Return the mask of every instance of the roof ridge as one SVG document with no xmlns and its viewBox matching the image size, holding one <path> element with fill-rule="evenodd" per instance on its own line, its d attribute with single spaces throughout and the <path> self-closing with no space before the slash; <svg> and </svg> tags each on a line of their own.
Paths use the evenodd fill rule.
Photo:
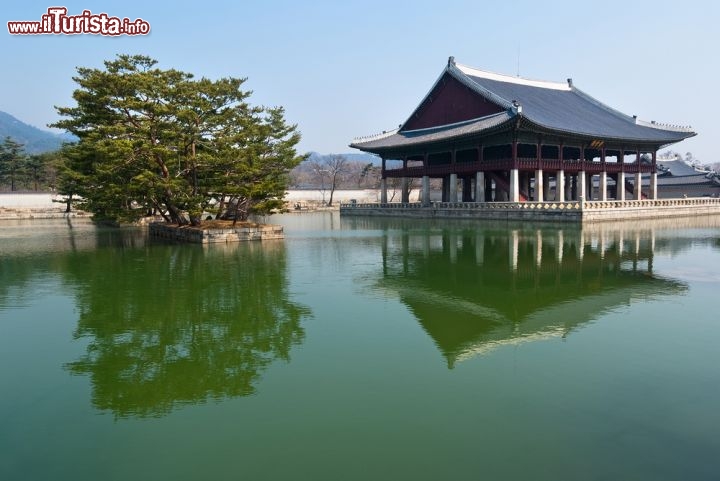
<svg viewBox="0 0 720 481">
<path fill-rule="evenodd" d="M 470 89 L 502 107 L 507 109 L 517 111 L 516 107 L 511 101 L 515 99 L 506 99 L 480 85 L 469 78 L 467 73 L 462 70 L 453 62 L 449 62 L 445 70 L 447 72 Z"/>
<path fill-rule="evenodd" d="M 557 90 L 571 90 L 570 81 L 566 82 L 559 82 L 533 79 L 517 76 L 513 76 L 480 69 L 462 64 L 455 63 L 455 67 L 464 73 L 464 74 L 503 82 L 513 83 L 541 88 L 547 88 Z"/>
</svg>

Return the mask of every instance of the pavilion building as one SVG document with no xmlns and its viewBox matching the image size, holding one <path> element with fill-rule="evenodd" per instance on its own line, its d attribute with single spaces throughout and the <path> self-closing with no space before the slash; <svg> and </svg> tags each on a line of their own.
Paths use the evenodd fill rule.
<svg viewBox="0 0 720 481">
<path fill-rule="evenodd" d="M 642 121 L 613 109 L 578 89 L 570 79 L 562 83 L 532 80 L 487 72 L 459 64 L 451 56 L 439 78 L 409 117 L 398 129 L 375 136 L 356 139 L 350 146 L 380 156 L 382 160 L 381 205 L 387 203 L 388 179 L 394 179 L 401 189 L 401 202 L 408 203 L 411 179 L 421 179 L 421 204 L 430 205 L 430 178 L 442 178 L 442 202 L 553 202 L 657 199 L 657 150 L 697 134 L 689 128 Z M 645 193 L 641 187 L 644 179 L 647 185 Z"/>
</svg>

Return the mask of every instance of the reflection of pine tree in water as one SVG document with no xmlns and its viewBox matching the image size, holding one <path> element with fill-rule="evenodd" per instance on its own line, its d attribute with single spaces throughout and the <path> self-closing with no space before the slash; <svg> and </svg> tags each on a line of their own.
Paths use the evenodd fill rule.
<svg viewBox="0 0 720 481">
<path fill-rule="evenodd" d="M 156 416 L 169 413 L 176 406 L 251 394 L 262 370 L 276 359 L 289 360 L 290 347 L 301 342 L 304 335 L 300 322 L 309 312 L 288 299 L 284 243 L 252 243 L 229 246 L 151 246 L 144 249 L 98 249 L 74 260 L 67 270 L 73 272 L 80 314 L 76 337 L 92 337 L 86 355 L 66 367 L 75 374 L 90 374 L 93 385 L 93 403 L 98 409 L 111 410 L 118 416 Z"/>
</svg>

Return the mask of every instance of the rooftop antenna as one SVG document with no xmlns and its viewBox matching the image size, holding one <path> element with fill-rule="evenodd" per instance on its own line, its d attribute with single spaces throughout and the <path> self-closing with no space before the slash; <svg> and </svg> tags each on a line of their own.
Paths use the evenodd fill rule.
<svg viewBox="0 0 720 481">
<path fill-rule="evenodd" d="M 517 72 L 516 76 L 519 77 L 520 77 L 520 48 L 518 45 L 517 54 Z"/>
</svg>

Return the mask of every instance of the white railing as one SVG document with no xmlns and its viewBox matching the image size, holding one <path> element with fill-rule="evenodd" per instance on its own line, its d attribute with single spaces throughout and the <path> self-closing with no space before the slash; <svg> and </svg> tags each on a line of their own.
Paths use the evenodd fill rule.
<svg viewBox="0 0 720 481">
<path fill-rule="evenodd" d="M 434 202 L 429 205 L 424 205 L 420 203 L 344 203 L 340 205 L 341 209 L 351 209 L 355 208 L 364 209 L 446 209 L 469 210 L 541 210 L 548 211 L 557 210 L 564 211 L 581 209 L 581 203 L 578 201 L 570 202 L 484 202 L 480 203 L 470 202 Z"/>
<path fill-rule="evenodd" d="M 344 203 L 340 205 L 341 209 L 350 209 L 354 208 L 365 209 L 447 209 L 470 210 L 514 210 L 559 211 L 602 210 L 606 209 L 629 208 L 668 207 L 720 206 L 720 198 L 701 197 L 685 199 L 629 200 L 596 201 L 540 202 L 484 202 L 480 203 L 470 202 L 434 202 L 429 205 L 424 205 L 420 203 Z"/>
<path fill-rule="evenodd" d="M 668 207 L 682 207 L 705 206 L 720 206 L 720 198 L 702 197 L 697 198 L 679 199 L 660 199 L 652 200 L 648 199 L 638 200 L 628 200 L 620 201 L 616 200 L 610 201 L 587 201 L 583 203 L 583 209 L 601 209 L 626 208 Z"/>
</svg>

